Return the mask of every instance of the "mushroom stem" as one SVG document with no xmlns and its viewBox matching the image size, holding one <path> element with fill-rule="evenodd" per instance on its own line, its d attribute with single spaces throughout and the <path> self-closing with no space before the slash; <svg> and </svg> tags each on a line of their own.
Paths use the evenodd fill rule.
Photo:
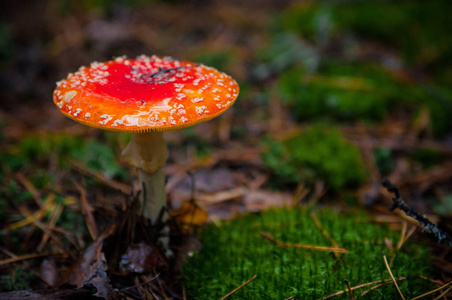
<svg viewBox="0 0 452 300">
<path fill-rule="evenodd" d="M 149 173 L 139 168 L 139 180 L 142 188 L 141 205 L 142 213 L 144 217 L 150 220 L 152 224 L 156 224 L 159 220 L 162 221 L 166 221 L 166 213 L 164 210 L 166 206 L 166 201 L 164 185 L 165 185 L 165 177 L 163 172 L 160 167 L 155 173 Z"/>
<path fill-rule="evenodd" d="M 141 198 L 142 215 L 150 220 L 152 224 L 156 224 L 160 215 L 166 204 L 165 193 L 165 178 L 161 168 L 165 165 L 168 157 L 168 151 L 163 136 L 162 132 L 150 132 L 146 133 L 137 133 L 133 134 L 129 143 L 122 153 L 123 156 L 126 161 L 139 169 L 139 178 L 142 189 Z M 165 221 L 165 214 L 163 212 L 161 221 Z"/>
</svg>

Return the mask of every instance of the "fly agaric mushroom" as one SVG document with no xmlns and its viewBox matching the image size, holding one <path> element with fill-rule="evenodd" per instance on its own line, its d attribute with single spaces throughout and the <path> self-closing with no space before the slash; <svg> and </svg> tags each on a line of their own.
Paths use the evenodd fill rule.
<svg viewBox="0 0 452 300">
<path fill-rule="evenodd" d="M 82 67 L 76 72 L 58 83 L 53 95 L 54 102 L 66 116 L 85 125 L 106 130 L 133 133 L 130 144 L 121 152 L 126 161 L 139 170 L 139 178 L 142 188 L 142 214 L 154 224 L 158 221 L 159 216 L 163 216 L 166 202 L 164 184 L 165 180 L 162 168 L 166 163 L 168 152 L 163 136 L 163 131 L 170 131 L 192 126 L 219 116 L 235 102 L 239 92 L 239 88 L 235 80 L 229 76 L 213 68 L 191 62 L 174 60 L 168 57 L 162 59 L 155 56 L 149 57 L 143 55 L 133 59 L 121 57 L 102 63 L 94 62 L 88 67 Z"/>
</svg>

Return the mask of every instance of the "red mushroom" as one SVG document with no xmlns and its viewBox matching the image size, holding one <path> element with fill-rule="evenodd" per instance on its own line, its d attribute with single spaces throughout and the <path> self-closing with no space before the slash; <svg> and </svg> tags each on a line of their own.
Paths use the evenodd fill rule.
<svg viewBox="0 0 452 300">
<path fill-rule="evenodd" d="M 107 130 L 133 133 L 130 143 L 121 154 L 132 165 L 139 169 L 139 176 L 142 186 L 142 214 L 154 223 L 165 208 L 164 176 L 161 169 L 166 163 L 168 153 L 162 132 L 184 128 L 212 119 L 220 115 L 234 103 L 239 93 L 239 88 L 235 80 L 229 76 L 213 68 L 191 62 L 174 60 L 175 59 L 141 56 L 135 59 L 120 57 L 103 63 L 95 62 L 88 67 L 82 67 L 76 72 L 58 83 L 53 95 L 54 102 L 66 116 L 76 121 L 89 126 Z"/>
</svg>

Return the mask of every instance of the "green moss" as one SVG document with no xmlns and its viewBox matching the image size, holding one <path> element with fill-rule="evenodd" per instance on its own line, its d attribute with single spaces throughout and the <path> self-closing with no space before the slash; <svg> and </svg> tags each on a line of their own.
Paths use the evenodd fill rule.
<svg viewBox="0 0 452 300">
<path fill-rule="evenodd" d="M 296 184 L 302 181 L 310 181 L 321 180 L 326 182 L 333 190 L 337 190 L 341 188 L 354 185 L 365 179 L 366 174 L 358 148 L 344 139 L 338 130 L 318 124 L 307 128 L 299 135 L 282 142 L 271 140 L 267 140 L 268 150 L 262 156 L 263 162 L 273 171 L 276 176 L 276 180 L 283 184 Z"/>
<path fill-rule="evenodd" d="M 394 1 L 384 0 L 377 3 L 371 1 L 323 2 L 316 2 L 291 7 L 279 17 L 279 29 L 294 32 L 301 36 L 321 42 L 323 39 L 342 37 L 352 34 L 362 40 L 375 40 L 398 49 L 406 62 L 410 63 L 427 65 L 440 74 L 445 71 L 444 65 L 452 63 L 452 37 L 450 33 L 452 29 L 452 24 L 449 20 L 450 0 L 438 0 L 426 2 L 418 1 Z"/>
<path fill-rule="evenodd" d="M 293 109 L 294 116 L 300 120 L 304 119 L 323 118 L 328 117 L 339 120 L 366 120 L 373 121 L 383 119 L 390 108 L 394 106 L 413 102 L 413 92 L 393 79 L 390 73 L 378 65 L 365 64 L 326 63 L 314 74 L 306 74 L 301 68 L 294 68 L 282 74 L 278 84 L 281 93 Z"/>
<path fill-rule="evenodd" d="M 7 275 L 0 275 L 0 291 L 4 291 L 4 292 L 8 291 L 23 290 L 29 289 L 31 282 L 37 277 L 33 271 L 26 271 L 21 267 L 17 267 L 11 274 Z"/>
<path fill-rule="evenodd" d="M 89 168 L 94 170 L 101 171 L 106 177 L 111 178 L 120 178 L 124 179 L 127 173 L 124 168 L 119 166 L 116 161 L 116 155 L 112 149 L 112 148 L 95 141 L 89 141 L 82 147 L 72 152 L 73 156 L 78 160 L 82 162 Z"/>
<path fill-rule="evenodd" d="M 384 249 L 389 260 L 394 258 L 391 269 L 395 277 L 404 276 L 414 276 L 409 280 L 398 283 L 405 296 L 409 298 L 432 289 L 431 283 L 416 278 L 415 275 L 429 276 L 429 251 L 423 245 L 414 245 L 408 241 L 401 250 L 391 253 L 385 245 L 384 239 L 388 238 L 393 244 L 397 244 L 400 234 L 374 224 L 368 220 L 368 216 L 361 213 L 343 214 L 329 210 L 316 212 L 323 227 L 340 246 L 350 251 L 339 260 L 331 253 L 290 247 L 285 248 L 277 246 L 260 236 L 259 232 L 265 232 L 284 242 L 323 246 L 332 246 L 314 223 L 306 210 L 300 209 L 279 209 L 257 214 L 249 214 L 218 226 L 213 225 L 203 231 L 200 238 L 204 246 L 200 253 L 189 259 L 183 270 L 183 282 L 189 299 L 218 299 L 246 281 L 256 274 L 256 279 L 233 295 L 230 299 L 283 299 L 296 295 L 303 299 L 317 299 L 345 289 L 344 279 L 348 279 L 352 286 L 382 279 L 390 278 L 381 254 Z M 393 285 L 389 284 L 368 293 L 365 299 L 394 299 L 398 295 Z"/>
<path fill-rule="evenodd" d="M 452 119 L 448 116 L 452 115 L 452 91 L 443 86 L 411 85 L 399 80 L 388 70 L 376 64 L 360 63 L 340 63 L 331 61 L 325 63 L 314 73 L 305 72 L 303 67 L 296 66 L 282 73 L 277 85 L 278 91 L 289 106 L 296 120 L 307 120 L 323 118 L 338 121 L 351 121 L 362 120 L 368 122 L 375 122 L 387 117 L 390 111 L 400 109 L 412 113 L 414 120 L 417 113 L 427 111 L 429 115 L 429 130 L 436 136 L 441 136 L 449 132 L 452 127 Z"/>
<path fill-rule="evenodd" d="M 56 156 L 61 166 L 68 166 L 71 160 L 75 159 L 83 163 L 92 169 L 103 172 L 107 177 L 111 178 L 115 177 L 122 178 L 126 176 L 127 172 L 116 163 L 116 155 L 111 147 L 107 146 L 95 141 L 84 141 L 77 137 L 70 137 L 62 135 L 46 135 L 41 137 L 31 137 L 23 139 L 18 146 L 18 154 L 13 156 L 19 162 L 4 162 L 12 165 L 8 167 L 11 169 L 23 166 L 27 162 L 31 161 L 38 162 L 47 162 L 51 156 Z M 37 173 L 33 179 L 40 186 L 47 185 L 52 178 L 40 176 L 43 174 Z M 6 161 L 8 156 L 3 159 Z"/>
<path fill-rule="evenodd" d="M 83 142 L 80 138 L 61 135 L 45 135 L 38 137 L 29 137 L 22 140 L 18 146 L 19 154 L 18 156 L 24 159 L 34 161 L 41 161 L 48 160 L 51 155 L 56 155 L 60 161 L 64 161 L 68 159 L 75 150 L 80 148 L 83 146 Z"/>
</svg>

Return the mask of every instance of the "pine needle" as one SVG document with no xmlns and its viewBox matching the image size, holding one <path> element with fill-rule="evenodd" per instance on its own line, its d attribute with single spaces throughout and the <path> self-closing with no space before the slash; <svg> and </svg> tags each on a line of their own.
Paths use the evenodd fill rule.
<svg viewBox="0 0 452 300">
<path fill-rule="evenodd" d="M 386 258 L 385 252 L 383 250 L 382 252 L 384 261 L 387 269 L 393 282 L 397 289 L 402 299 L 405 300 L 405 299 L 397 284 L 397 283 L 392 273 Z"/>
<path fill-rule="evenodd" d="M 257 274 L 255 275 L 244 283 L 233 290 L 221 298 L 220 300 L 223 300 L 230 296 L 236 292 L 240 289 L 248 284 L 254 280 L 257 276 Z"/>
<path fill-rule="evenodd" d="M 410 300 L 416 300 L 424 297 L 439 291 L 443 289 L 452 284 L 452 281 L 451 281 L 447 283 L 438 288 L 423 294 L 415 297 Z M 449 288 L 447 291 L 448 291 L 451 289 Z"/>
<path fill-rule="evenodd" d="M 313 250 L 326 251 L 340 253 L 349 253 L 349 251 L 345 249 L 341 248 L 336 248 L 320 246 L 310 245 L 301 244 L 295 243 L 296 244 L 282 242 L 274 238 L 268 234 L 264 232 L 260 232 L 260 235 L 279 246 L 286 247 L 291 247 L 309 249 Z"/>
</svg>

